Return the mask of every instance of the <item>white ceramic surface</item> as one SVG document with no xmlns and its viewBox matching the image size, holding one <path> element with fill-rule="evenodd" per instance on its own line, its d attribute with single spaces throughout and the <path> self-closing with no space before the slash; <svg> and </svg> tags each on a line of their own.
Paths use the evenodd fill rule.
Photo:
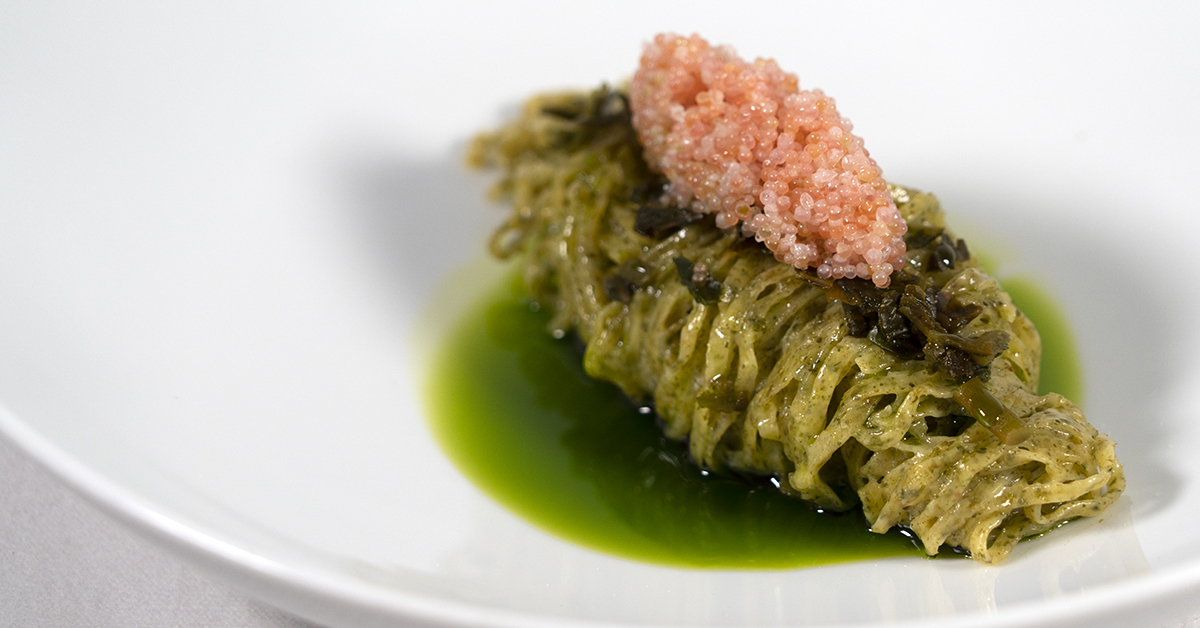
<svg viewBox="0 0 1200 628">
<path fill-rule="evenodd" d="M 1197 291 L 1179 287 L 1194 272 L 1195 190 L 1200 140 L 1200 57 L 1193 39 L 1200 17 L 1191 3 L 1105 12 L 1083 4 L 992 6 L 857 4 L 757 4 L 729 17 L 729 5 L 595 3 L 565 9 L 556 4 L 194 2 L 5 3 L 0 13 L 0 430 L 98 503 L 194 563 L 288 610 L 325 622 L 514 625 L 580 624 L 1046 626 L 1148 625 L 1192 609 L 1200 587 L 1200 473 L 1192 462 L 1198 435 Z M 1115 437 L 1130 481 L 1127 495 L 1100 521 L 1079 523 L 1019 548 L 1005 565 L 988 569 L 963 561 L 893 560 L 781 572 L 674 570 L 602 556 L 548 536 L 489 501 L 449 464 L 427 432 L 422 405 L 423 366 L 443 327 L 487 280 L 463 274 L 501 213 L 481 201 L 487 180 L 461 170 L 460 149 L 475 130 L 497 123 L 525 95 L 539 89 L 619 80 L 633 70 L 642 41 L 661 30 L 698 31 L 749 56 L 768 55 L 835 96 L 890 179 L 937 192 L 963 225 L 1002 248 L 1006 272 L 1033 272 L 1060 297 L 1082 348 L 1090 420 Z"/>
</svg>

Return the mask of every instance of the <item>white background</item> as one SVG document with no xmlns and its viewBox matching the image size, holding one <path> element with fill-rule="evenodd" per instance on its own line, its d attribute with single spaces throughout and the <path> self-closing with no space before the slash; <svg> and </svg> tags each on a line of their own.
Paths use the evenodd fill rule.
<svg viewBox="0 0 1200 628">
<path fill-rule="evenodd" d="M 196 603 L 195 622 L 283 625 L 290 621 L 227 590 L 251 591 L 300 614 L 329 621 L 543 621 L 834 623 L 899 619 L 981 625 L 1122 621 L 1122 611 L 1159 624 L 1188 620 L 1200 582 L 1200 485 L 1190 453 L 1196 440 L 1195 296 L 1185 289 L 1192 273 L 1200 91 L 1194 4 L 1106 7 L 1089 4 L 921 4 L 729 3 L 330 3 L 212 2 L 183 7 L 154 3 L 6 3 L 0 10 L 0 430 L 42 464 L 190 566 L 180 567 L 63 492 L 9 446 L 0 451 L 14 481 L 4 482 L 0 598 L 16 626 L 58 617 L 120 624 L 105 603 L 182 616 Z M 619 80 L 633 70 L 641 43 L 660 30 L 695 31 L 752 56 L 774 56 L 807 86 L 832 93 L 890 180 L 936 191 L 961 225 L 995 247 L 1010 272 L 1032 272 L 1061 299 L 1081 343 L 1089 418 L 1117 439 L 1131 488 L 1105 522 L 1024 547 L 999 571 L 888 565 L 781 574 L 696 574 L 626 564 L 542 535 L 477 493 L 440 454 L 424 427 L 419 395 L 423 356 L 470 284 L 446 279 L 479 251 L 494 214 L 480 200 L 485 181 L 460 170 L 460 151 L 473 132 L 498 122 L 531 91 Z M 821 583 L 871 582 L 867 600 L 830 593 Z M 190 574 L 193 566 L 220 579 L 216 588 Z M 30 594 L 29 582 L 61 582 Z M 812 606 L 797 591 L 830 602 Z"/>
</svg>

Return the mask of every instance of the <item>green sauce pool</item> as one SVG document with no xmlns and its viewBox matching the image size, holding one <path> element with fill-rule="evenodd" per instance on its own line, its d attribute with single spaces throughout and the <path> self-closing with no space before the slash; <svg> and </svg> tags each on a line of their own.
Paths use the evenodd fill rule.
<svg viewBox="0 0 1200 628">
<path fill-rule="evenodd" d="M 1073 336 L 1067 319 L 1048 293 L 1043 290 L 1035 280 L 1025 276 L 1014 276 L 1002 280 L 1001 283 L 1020 310 L 1033 322 L 1039 333 L 1043 349 L 1038 391 L 1039 396 L 1054 391 L 1070 399 L 1082 408 L 1083 388 L 1083 377 Z"/>
<path fill-rule="evenodd" d="M 546 331 L 548 315 L 531 309 L 518 282 L 509 282 L 475 306 L 452 330 L 435 358 L 428 391 L 432 430 L 455 465 L 492 498 L 544 530 L 591 549 L 639 561 L 681 567 L 753 569 L 788 568 L 900 556 L 925 556 L 912 542 L 895 530 L 881 536 L 870 532 L 861 513 L 819 514 L 803 501 L 785 496 L 767 481 L 706 475 L 690 462 L 684 445 L 664 439 L 654 420 L 631 405 L 613 385 L 586 377 L 577 351 L 570 341 L 553 339 Z M 1046 322 L 1056 329 L 1043 331 L 1043 384 L 1069 396 L 1077 392 L 1079 369 L 1064 318 L 1033 282 L 1023 281 L 1013 296 L 1040 328 Z M 1064 342 L 1050 341 L 1063 333 Z"/>
</svg>

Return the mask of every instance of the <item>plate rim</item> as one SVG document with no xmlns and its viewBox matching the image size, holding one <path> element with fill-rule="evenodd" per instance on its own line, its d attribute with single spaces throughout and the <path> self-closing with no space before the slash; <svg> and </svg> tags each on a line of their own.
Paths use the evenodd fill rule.
<svg viewBox="0 0 1200 628">
<path fill-rule="evenodd" d="M 157 509 L 152 500 L 93 469 L 21 419 L 4 404 L 0 402 L 0 433 L 75 493 L 129 529 L 190 566 L 249 595 L 307 620 L 323 622 L 365 621 L 369 623 L 415 621 L 422 624 L 460 627 L 486 625 L 500 628 L 569 626 L 576 627 L 662 626 L 671 624 L 625 624 L 514 611 L 408 592 L 399 587 L 385 588 L 328 574 L 238 546 L 236 542 L 204 532 Z M 974 611 L 897 622 L 812 625 L 808 628 L 881 628 L 885 626 L 996 628 L 1007 626 L 1046 626 L 1085 625 L 1092 620 L 1135 614 L 1144 622 L 1149 611 L 1157 606 L 1158 614 L 1200 589 L 1200 561 L 1193 562 L 1047 600 L 1024 602 L 996 612 Z M 1001 569 L 1005 566 L 988 566 L 981 569 Z"/>
</svg>

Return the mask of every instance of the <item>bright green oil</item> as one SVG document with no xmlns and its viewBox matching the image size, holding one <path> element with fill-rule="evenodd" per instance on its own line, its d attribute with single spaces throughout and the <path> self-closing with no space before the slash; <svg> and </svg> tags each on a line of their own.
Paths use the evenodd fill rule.
<svg viewBox="0 0 1200 628">
<path fill-rule="evenodd" d="M 887 557 L 925 555 L 896 530 L 882 536 L 869 532 L 862 514 L 822 515 L 763 481 L 705 475 L 689 462 L 684 446 L 664 439 L 652 416 L 641 414 L 611 385 L 585 376 L 576 350 L 569 341 L 552 339 L 546 332 L 548 316 L 531 308 L 517 283 L 496 291 L 454 327 L 435 361 L 430 382 L 430 404 L 433 430 L 456 465 L 490 496 L 543 529 L 584 546 L 618 556 L 664 565 L 721 568 L 786 568 Z M 1078 384 L 1078 370 L 1069 337 L 1065 343 L 1048 342 L 1042 364 L 1071 366 L 1066 384 L 1045 373 L 1061 393 Z M 1066 329 L 1061 316 L 1033 283 L 1017 291 L 1022 310 Z M 1055 337 L 1060 330 L 1042 332 L 1044 342 Z"/>
<path fill-rule="evenodd" d="M 1041 338 L 1043 350 L 1038 391 L 1040 395 L 1056 392 L 1079 404 L 1083 397 L 1083 377 L 1072 332 L 1065 316 L 1050 296 L 1038 284 L 1035 280 L 1025 276 L 1017 276 L 1003 279 L 1001 283 L 1018 307 L 1035 325 Z"/>
</svg>

